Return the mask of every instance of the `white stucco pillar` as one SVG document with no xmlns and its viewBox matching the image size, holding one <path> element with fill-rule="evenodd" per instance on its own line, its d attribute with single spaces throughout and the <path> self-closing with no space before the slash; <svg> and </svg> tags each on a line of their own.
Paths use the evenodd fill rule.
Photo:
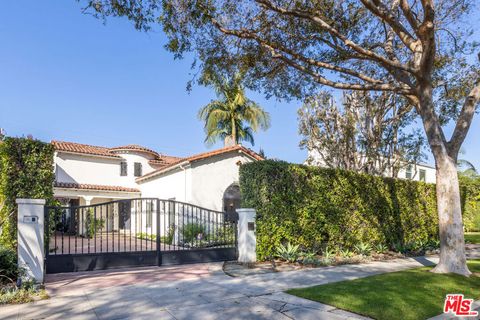
<svg viewBox="0 0 480 320">
<path fill-rule="evenodd" d="M 239 216 L 238 225 L 238 261 L 242 263 L 252 263 L 256 262 L 256 232 L 255 219 L 256 213 L 255 209 L 246 208 L 242 208 L 236 210 Z"/>
<path fill-rule="evenodd" d="M 18 206 L 18 224 L 17 231 L 18 253 L 18 265 L 26 270 L 26 275 L 29 279 L 33 279 L 39 283 L 43 283 L 44 279 L 45 248 L 44 243 L 44 210 L 45 200 L 41 199 L 17 199 L 16 202 Z"/>
</svg>

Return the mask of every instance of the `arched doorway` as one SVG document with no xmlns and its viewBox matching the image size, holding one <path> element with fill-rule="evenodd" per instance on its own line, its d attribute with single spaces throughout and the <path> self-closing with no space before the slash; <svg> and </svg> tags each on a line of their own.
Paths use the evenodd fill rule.
<svg viewBox="0 0 480 320">
<path fill-rule="evenodd" d="M 234 183 L 227 188 L 224 193 L 223 198 L 223 208 L 226 215 L 226 219 L 230 221 L 238 221 L 238 214 L 235 210 L 241 207 L 241 201 L 240 188 L 238 184 Z"/>
</svg>

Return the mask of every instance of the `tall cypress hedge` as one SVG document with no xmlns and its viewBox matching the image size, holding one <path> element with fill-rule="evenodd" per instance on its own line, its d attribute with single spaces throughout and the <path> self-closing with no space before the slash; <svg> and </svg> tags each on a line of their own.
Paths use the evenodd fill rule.
<svg viewBox="0 0 480 320">
<path fill-rule="evenodd" d="M 0 245 L 13 248 L 16 246 L 17 218 L 17 211 L 16 198 L 23 198 L 46 199 L 50 205 L 53 201 L 54 165 L 53 161 L 54 149 L 51 144 L 32 139 L 7 137 L 2 141 L 0 141 L 0 226 L 1 230 L 0 237 Z"/>
<path fill-rule="evenodd" d="M 405 180 L 385 178 L 341 170 L 328 169 L 268 160 L 242 165 L 240 169 L 240 183 L 243 206 L 255 208 L 257 212 L 257 255 L 260 260 L 269 259 L 274 253 L 277 246 L 282 242 L 289 242 L 300 245 L 308 250 L 317 251 L 327 246 L 332 249 L 352 249 L 355 244 L 362 242 L 373 244 L 383 243 L 391 247 L 397 244 L 429 241 L 438 237 L 438 231 L 435 190 L 435 185 Z"/>
</svg>

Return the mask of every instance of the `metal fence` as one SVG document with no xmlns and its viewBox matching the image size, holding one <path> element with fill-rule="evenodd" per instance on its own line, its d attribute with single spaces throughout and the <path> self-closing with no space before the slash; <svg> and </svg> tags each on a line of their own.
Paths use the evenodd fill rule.
<svg viewBox="0 0 480 320">
<path fill-rule="evenodd" d="M 47 269 L 53 257 L 68 256 L 90 255 L 98 260 L 98 255 L 126 254 L 135 253 L 139 261 L 143 261 L 141 254 L 156 253 L 158 265 L 162 263 L 161 254 L 204 250 L 225 249 L 236 249 L 237 226 L 235 221 L 225 219 L 225 213 L 204 208 L 182 202 L 152 198 L 141 198 L 137 199 L 120 200 L 83 206 L 45 207 L 47 232 L 46 237 Z M 185 261 L 173 255 L 172 260 Z M 194 254 L 187 261 L 195 262 Z M 204 257 L 205 253 L 197 256 Z"/>
</svg>

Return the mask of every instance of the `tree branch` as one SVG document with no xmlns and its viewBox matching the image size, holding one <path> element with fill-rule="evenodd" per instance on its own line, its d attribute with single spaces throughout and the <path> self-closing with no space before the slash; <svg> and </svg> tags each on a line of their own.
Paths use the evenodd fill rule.
<svg viewBox="0 0 480 320">
<path fill-rule="evenodd" d="M 391 12 L 394 11 L 386 7 L 381 1 L 377 0 L 361 0 L 365 7 L 382 20 L 388 23 L 404 44 L 408 48 L 413 52 L 418 44 L 418 42 L 398 20 L 398 19 L 393 16 Z"/>
<path fill-rule="evenodd" d="M 226 28 L 217 21 L 214 17 L 210 17 L 212 22 L 222 33 L 246 39 L 254 40 L 271 53 L 273 58 L 281 60 L 290 66 L 300 71 L 307 73 L 313 77 L 318 83 L 338 89 L 357 90 L 365 91 L 368 90 L 389 91 L 407 93 L 410 88 L 395 87 L 390 84 L 382 82 L 378 80 L 359 73 L 353 70 L 330 64 L 305 57 L 281 46 L 263 40 L 255 34 L 246 30 L 233 30 Z M 313 66 L 335 71 L 355 77 L 370 83 L 370 84 L 343 83 L 341 82 L 329 80 L 308 68 L 296 62 L 279 51 L 283 51 L 293 57 Z M 279 49 L 275 48 L 274 46 L 278 47 Z"/>
<path fill-rule="evenodd" d="M 408 22 L 415 32 L 417 32 L 418 28 L 418 22 L 415 16 L 412 11 L 410 6 L 408 2 L 408 0 L 400 0 L 400 6 Z"/>
<path fill-rule="evenodd" d="M 476 85 L 470 92 L 466 98 L 464 103 L 453 133 L 451 138 L 448 144 L 448 149 L 450 156 L 456 158 L 462 144 L 465 139 L 471 125 L 476 108 L 477 105 L 480 101 L 480 78 Z"/>
<path fill-rule="evenodd" d="M 348 38 L 319 17 L 308 12 L 296 9 L 286 9 L 273 4 L 270 0 L 257 0 L 255 1 L 272 11 L 282 14 L 310 20 L 322 29 L 326 31 L 352 49 L 357 52 L 367 57 L 371 60 L 374 60 L 382 63 L 382 65 L 400 69 L 415 74 L 416 70 L 399 62 L 392 61 L 374 52 L 364 48 Z"/>
</svg>

